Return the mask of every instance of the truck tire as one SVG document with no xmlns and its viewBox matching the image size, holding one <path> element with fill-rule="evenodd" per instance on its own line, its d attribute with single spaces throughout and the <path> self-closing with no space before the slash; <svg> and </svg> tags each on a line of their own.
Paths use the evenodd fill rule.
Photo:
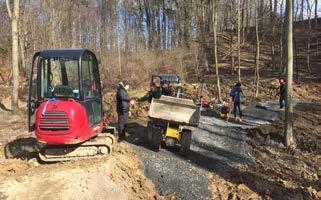
<svg viewBox="0 0 321 200">
<path fill-rule="evenodd" d="M 151 145 L 153 149 L 154 150 L 159 151 L 162 141 L 162 135 L 163 129 L 159 127 L 153 126 L 152 123 L 148 123 L 148 140 Z"/>
<path fill-rule="evenodd" d="M 181 142 L 181 144 L 180 153 L 185 156 L 186 155 L 188 155 L 190 151 L 191 140 L 192 138 L 192 134 L 191 130 L 186 130 L 186 129 L 182 131 Z"/>
<path fill-rule="evenodd" d="M 148 122 L 147 127 L 147 139 L 148 143 L 151 143 L 152 139 L 152 123 L 150 122 Z"/>
</svg>

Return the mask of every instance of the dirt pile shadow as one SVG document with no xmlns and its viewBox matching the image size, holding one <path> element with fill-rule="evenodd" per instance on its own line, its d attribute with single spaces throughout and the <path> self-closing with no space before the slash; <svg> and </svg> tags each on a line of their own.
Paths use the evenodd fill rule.
<svg viewBox="0 0 321 200">
<path fill-rule="evenodd" d="M 159 150 L 155 150 L 155 148 L 148 142 L 147 129 L 147 123 L 143 121 L 134 121 L 127 124 L 127 129 L 128 131 L 126 137 L 126 141 L 134 145 L 143 147 L 146 149 L 156 152 Z M 167 150 L 172 150 L 169 148 L 167 148 Z"/>
</svg>

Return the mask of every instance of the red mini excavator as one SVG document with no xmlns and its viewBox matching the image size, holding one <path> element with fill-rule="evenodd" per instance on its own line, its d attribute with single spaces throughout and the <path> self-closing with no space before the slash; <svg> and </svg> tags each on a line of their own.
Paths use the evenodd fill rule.
<svg viewBox="0 0 321 200">
<path fill-rule="evenodd" d="M 28 115 L 29 132 L 35 131 L 36 138 L 42 146 L 39 153 L 39 158 L 44 162 L 72 160 L 100 156 L 105 156 L 111 153 L 114 138 L 115 128 L 107 126 L 105 117 L 102 110 L 102 97 L 100 77 L 97 58 L 94 53 L 87 49 L 54 49 L 52 50 L 46 50 L 36 53 L 33 58 L 33 63 L 30 76 L 29 84 Z"/>
</svg>

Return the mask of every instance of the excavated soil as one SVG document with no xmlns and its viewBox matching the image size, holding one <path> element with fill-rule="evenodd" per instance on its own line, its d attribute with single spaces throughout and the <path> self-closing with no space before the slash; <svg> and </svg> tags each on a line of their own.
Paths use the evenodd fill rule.
<svg viewBox="0 0 321 200">
<path fill-rule="evenodd" d="M 114 154 L 107 158 L 58 163 L 47 165 L 40 164 L 34 160 L 37 148 L 35 138 L 26 131 L 26 115 L 24 110 L 17 114 L 12 114 L 8 111 L 10 100 L 7 95 L 1 92 L 0 123 L 0 148 L 17 159 L 5 159 L 4 153 L 0 155 L 0 199 L 102 199 L 106 198 L 111 199 L 209 199 L 321 199 L 320 170 L 320 135 L 321 107 L 319 103 L 321 86 L 316 83 L 310 86 L 305 84 L 294 86 L 295 97 L 309 100 L 313 103 L 299 103 L 295 109 L 295 119 L 294 134 L 297 145 L 293 148 L 286 148 L 283 144 L 283 115 L 281 110 L 269 111 L 249 107 L 244 110 L 245 120 L 241 125 L 234 122 L 228 123 L 212 114 L 204 113 L 201 125 L 197 130 L 198 134 L 193 134 L 192 153 L 186 157 L 179 156 L 176 150 L 164 149 L 159 152 L 151 151 L 146 143 L 132 136 L 145 134 L 146 124 L 140 125 L 135 124 L 130 127 L 129 140 L 133 145 L 123 144 L 117 145 Z M 244 84 L 244 90 L 247 96 L 247 106 L 263 99 L 271 99 L 277 91 L 277 80 L 271 79 L 264 82 L 264 88 L 259 99 L 254 98 L 250 89 L 250 84 Z M 140 101 L 146 90 L 135 94 L 131 93 L 136 102 L 132 107 L 133 117 L 143 119 L 138 121 L 146 121 L 149 104 L 145 101 Z M 104 106 L 110 122 L 115 122 L 117 118 L 115 92 L 106 92 L 104 96 Z M 197 86 L 192 84 L 184 84 L 186 96 L 194 98 Z M 208 85 L 210 93 L 204 97 L 211 101 L 215 88 Z M 232 82 L 227 81 L 222 91 L 227 95 Z M 270 125 L 273 120 L 277 119 L 279 111 L 279 120 Z M 5 86 L 3 91 L 9 92 L 9 88 Z M 25 105 L 22 100 L 21 105 L 25 111 Z"/>
<path fill-rule="evenodd" d="M 117 120 L 116 100 L 116 92 L 106 92 L 104 95 L 103 108 L 105 112 L 107 115 L 107 120 L 110 122 L 116 122 Z M 147 118 L 148 114 L 149 104 L 147 101 L 138 101 L 139 97 L 133 97 L 135 104 L 131 105 L 131 107 L 130 109 L 132 113 L 132 117 L 130 118 Z M 140 96 L 142 96 L 146 94 L 148 92 L 144 91 L 143 90 L 143 95 Z"/>
<path fill-rule="evenodd" d="M 226 180 L 221 177 L 214 174 L 212 178 L 211 186 L 213 194 L 213 199 L 321 199 L 321 183 L 320 179 L 321 173 L 321 150 L 320 152 L 321 136 L 320 126 L 321 118 L 321 104 L 299 103 L 295 108 L 294 116 L 295 116 L 294 130 L 293 134 L 297 145 L 293 148 L 286 148 L 283 144 L 283 119 L 284 113 L 280 113 L 280 119 L 270 125 L 265 125 L 247 129 L 248 143 L 252 148 L 254 153 L 255 164 L 249 165 L 240 165 L 233 168 Z"/>
<path fill-rule="evenodd" d="M 25 113 L 21 113 L 14 115 L 6 111 L 0 110 L 0 148 L 3 150 L 0 156 L 0 199 L 116 199 L 162 199 L 154 188 L 154 184 L 146 178 L 141 168 L 142 163 L 130 147 L 126 144 L 117 144 L 112 155 L 105 158 L 101 158 L 50 164 L 39 164 L 36 159 L 36 153 L 37 147 L 35 138 L 26 131 Z M 5 159 L 5 155 L 12 157 L 16 157 L 13 159 Z"/>
</svg>

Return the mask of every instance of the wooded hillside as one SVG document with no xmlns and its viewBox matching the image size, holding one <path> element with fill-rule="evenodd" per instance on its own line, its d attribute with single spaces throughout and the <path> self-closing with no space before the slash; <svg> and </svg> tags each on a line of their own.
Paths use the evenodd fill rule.
<svg viewBox="0 0 321 200">
<path fill-rule="evenodd" d="M 277 70 L 284 74 L 285 60 L 285 39 L 284 30 L 285 0 L 268 0 L 262 1 L 248 0 L 230 0 L 224 1 L 190 0 L 186 1 L 176 0 L 159 0 L 155 1 L 143 0 L 118 1 L 114 0 L 80 1 L 54 0 L 50 1 L 30 0 L 20 2 L 19 39 L 19 62 L 20 74 L 25 76 L 30 66 L 33 53 L 42 49 L 78 47 L 89 48 L 98 54 L 102 62 L 102 68 L 106 85 L 112 86 L 119 78 L 131 79 L 135 85 L 145 82 L 152 72 L 174 72 L 179 73 L 190 82 L 196 82 L 206 76 L 215 74 L 214 46 L 217 46 L 217 62 L 223 75 L 234 74 L 234 80 L 238 79 L 238 66 L 241 66 L 240 75 L 249 73 L 254 74 L 255 62 L 266 70 Z M 297 70 L 313 74 L 313 70 L 319 62 L 320 31 L 318 19 L 317 0 L 297 0 L 294 4 L 295 56 L 294 65 Z M 6 2 L 2 0 L 0 4 L 1 15 L 0 22 L 2 29 L 0 36 L 1 69 L 2 81 L 8 81 L 11 58 L 7 55 L 11 50 L 11 35 L 10 20 L 6 7 Z M 217 30 L 217 43 L 215 43 L 213 31 L 214 26 Z M 256 56 L 256 48 L 261 48 L 260 52 Z M 213 16 L 218 20 L 213 24 Z"/>
</svg>

